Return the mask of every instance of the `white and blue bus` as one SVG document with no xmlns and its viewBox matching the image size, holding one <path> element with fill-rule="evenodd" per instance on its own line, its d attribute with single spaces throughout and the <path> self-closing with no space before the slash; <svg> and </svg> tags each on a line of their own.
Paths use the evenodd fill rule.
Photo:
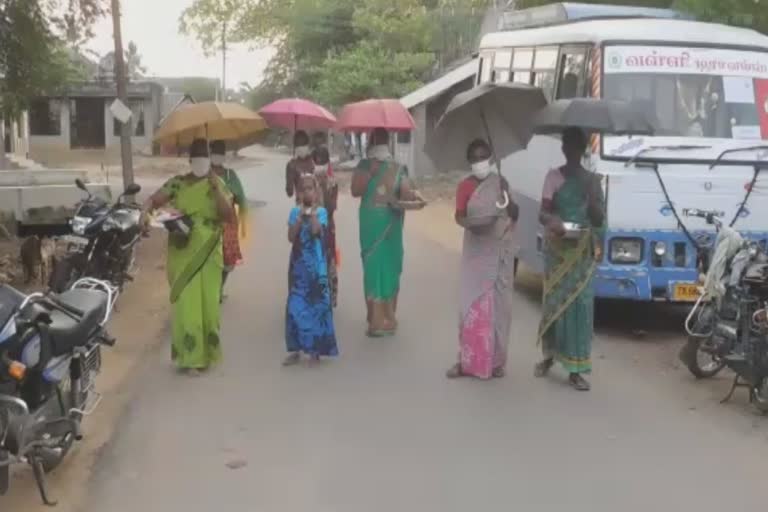
<svg viewBox="0 0 768 512">
<path fill-rule="evenodd" d="M 653 116 L 657 127 L 653 137 L 593 136 L 587 158 L 587 167 L 603 176 L 608 225 L 604 257 L 595 275 L 596 297 L 642 301 L 692 301 L 697 297 L 698 268 L 704 249 L 713 244 L 714 234 L 702 220 L 684 216 L 687 209 L 714 209 L 745 236 L 765 243 L 768 238 L 768 37 L 751 30 L 688 20 L 672 11 L 575 4 L 553 4 L 546 7 L 508 13 L 500 30 L 482 38 L 477 83 L 513 81 L 541 86 L 550 100 L 577 97 L 598 97 L 641 102 Z M 543 183 L 547 171 L 562 164 L 559 139 L 549 136 L 535 136 L 526 150 L 507 157 L 500 165 L 522 210 L 517 230 L 518 259 L 536 272 L 543 272 L 542 229 L 537 220 Z"/>
</svg>

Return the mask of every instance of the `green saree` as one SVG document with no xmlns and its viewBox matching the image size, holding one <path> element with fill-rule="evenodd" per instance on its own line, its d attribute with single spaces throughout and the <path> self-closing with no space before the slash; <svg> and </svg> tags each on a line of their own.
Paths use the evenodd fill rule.
<svg viewBox="0 0 768 512">
<path fill-rule="evenodd" d="M 371 174 L 367 189 L 362 198 L 359 211 L 360 242 L 364 274 L 364 288 L 368 311 L 369 334 L 375 336 L 391 335 L 397 329 L 395 315 L 404 255 L 403 238 L 404 215 L 402 211 L 396 210 L 389 206 L 389 201 L 398 197 L 402 180 L 407 177 L 407 169 L 397 163 L 389 161 L 362 160 L 357 171 Z"/>
<path fill-rule="evenodd" d="M 539 329 L 539 341 L 542 345 L 545 358 L 554 358 L 571 374 L 589 373 L 592 369 L 591 352 L 593 329 L 594 301 L 592 279 L 596 267 L 594 248 L 602 238 L 602 229 L 592 228 L 577 240 L 559 239 L 548 237 L 545 249 L 545 270 L 542 317 Z M 583 225 L 590 225 L 585 202 L 586 187 L 590 186 L 590 176 L 586 175 L 568 175 L 553 197 L 554 212 L 565 222 L 571 222 Z M 598 199 L 603 205 L 603 197 Z"/>
<path fill-rule="evenodd" d="M 223 263 L 221 225 L 209 181 L 204 179 L 192 181 L 184 177 L 177 177 L 170 180 L 162 189 L 171 197 L 171 205 L 189 216 L 194 224 L 187 244 L 180 248 L 171 242 L 168 246 L 167 274 L 171 290 L 170 297 L 172 308 L 172 358 L 180 369 L 205 369 L 221 360 L 220 331 L 220 297 Z"/>
</svg>

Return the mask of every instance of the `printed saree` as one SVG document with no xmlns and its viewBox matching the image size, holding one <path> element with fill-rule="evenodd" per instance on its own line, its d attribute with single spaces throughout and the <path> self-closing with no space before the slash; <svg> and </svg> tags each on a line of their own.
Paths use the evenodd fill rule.
<svg viewBox="0 0 768 512">
<path fill-rule="evenodd" d="M 171 205 L 191 218 L 193 226 L 188 243 L 182 248 L 170 242 L 168 247 L 167 274 L 171 289 L 170 300 L 172 307 L 172 358 L 180 369 L 205 369 L 221 359 L 220 330 L 220 295 L 223 265 L 222 242 L 222 229 L 208 180 L 193 180 L 183 177 L 177 177 L 170 180 L 162 189 L 171 197 Z"/>
<path fill-rule="evenodd" d="M 593 333 L 594 298 L 592 280 L 596 265 L 594 254 L 595 245 L 602 240 L 602 229 L 592 228 L 577 240 L 558 239 L 548 236 L 545 246 L 545 271 L 542 318 L 539 329 L 539 338 L 545 357 L 555 359 L 570 373 L 588 373 L 592 370 L 591 349 Z M 567 176 L 554 194 L 553 203 L 555 213 L 565 222 L 571 222 L 590 226 L 585 199 L 593 177 L 585 172 Z M 600 192 L 599 200 L 603 205 L 602 188 L 596 187 Z"/>
</svg>

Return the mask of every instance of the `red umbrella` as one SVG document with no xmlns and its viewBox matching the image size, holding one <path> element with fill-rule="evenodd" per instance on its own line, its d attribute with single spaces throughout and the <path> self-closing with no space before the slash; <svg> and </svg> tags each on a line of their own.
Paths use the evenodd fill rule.
<svg viewBox="0 0 768 512">
<path fill-rule="evenodd" d="M 327 109 L 310 101 L 297 98 L 279 99 L 263 108 L 258 112 L 267 122 L 270 126 L 290 130 L 327 130 L 333 127 L 337 120 Z"/>
<path fill-rule="evenodd" d="M 409 111 L 396 99 L 373 99 L 349 104 L 343 108 L 336 126 L 339 131 L 367 131 L 377 128 L 383 128 L 389 131 L 412 131 L 415 127 L 415 123 Z"/>
</svg>

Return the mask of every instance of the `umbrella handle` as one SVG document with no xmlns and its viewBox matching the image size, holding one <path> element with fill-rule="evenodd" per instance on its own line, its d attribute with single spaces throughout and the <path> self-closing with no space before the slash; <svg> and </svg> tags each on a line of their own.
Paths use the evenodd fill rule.
<svg viewBox="0 0 768 512">
<path fill-rule="evenodd" d="M 496 202 L 496 206 L 500 209 L 504 209 L 508 206 L 510 201 L 509 196 L 506 190 L 502 191 L 504 199 L 503 202 Z"/>
</svg>

